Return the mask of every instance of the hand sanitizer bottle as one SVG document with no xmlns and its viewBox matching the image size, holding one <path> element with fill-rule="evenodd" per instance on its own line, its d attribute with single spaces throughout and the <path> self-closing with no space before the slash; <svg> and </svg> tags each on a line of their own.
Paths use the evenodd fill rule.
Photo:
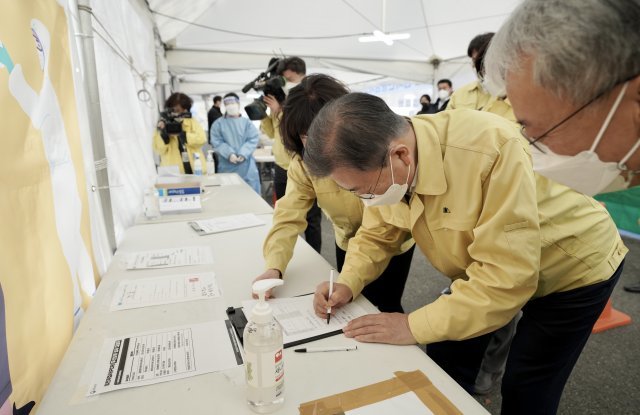
<svg viewBox="0 0 640 415">
<path fill-rule="evenodd" d="M 144 214 L 147 219 L 155 219 L 161 216 L 159 208 L 159 197 L 157 189 L 154 185 L 150 188 L 145 190 L 143 202 L 143 208 Z"/>
<path fill-rule="evenodd" d="M 215 173 L 215 162 L 213 156 L 213 150 L 209 150 L 207 154 L 206 164 L 207 174 L 208 175 L 214 175 Z"/>
<path fill-rule="evenodd" d="M 196 153 L 193 153 L 193 171 L 194 175 L 201 176 L 202 176 L 202 162 L 200 158 L 200 154 L 198 152 L 194 152 Z"/>
<path fill-rule="evenodd" d="M 281 279 L 267 279 L 256 281 L 253 285 L 253 291 L 259 295 L 259 302 L 253 309 L 249 320 L 243 333 L 245 357 L 245 366 L 247 385 L 247 403 L 254 412 L 261 413 L 270 413 L 281 407 L 284 402 L 284 378 L 283 337 L 282 330 L 278 322 L 274 318 L 270 305 L 265 300 L 265 292 L 272 288 L 284 284 Z"/>
</svg>

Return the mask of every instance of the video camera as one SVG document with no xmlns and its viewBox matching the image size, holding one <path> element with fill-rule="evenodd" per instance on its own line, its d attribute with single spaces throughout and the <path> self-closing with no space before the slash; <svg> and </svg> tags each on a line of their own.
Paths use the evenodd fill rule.
<svg viewBox="0 0 640 415">
<path fill-rule="evenodd" d="M 186 118 L 191 118 L 191 113 L 187 111 L 181 114 L 177 114 L 173 112 L 169 111 L 164 111 L 160 113 L 160 118 L 165 124 L 165 129 L 168 134 L 172 135 L 179 134 L 183 131 L 182 128 L 182 121 Z"/>
<path fill-rule="evenodd" d="M 273 95 L 279 103 L 283 103 L 286 97 L 283 87 L 287 81 L 280 75 L 283 71 L 283 61 L 277 58 L 272 58 L 269 62 L 267 70 L 263 72 L 256 78 L 242 88 L 242 92 L 246 93 L 251 89 L 258 91 L 262 91 L 263 95 L 256 99 L 251 103 L 244 107 L 248 117 L 252 120 L 261 120 L 267 116 L 266 110 L 267 106 L 264 102 L 264 95 Z"/>
</svg>

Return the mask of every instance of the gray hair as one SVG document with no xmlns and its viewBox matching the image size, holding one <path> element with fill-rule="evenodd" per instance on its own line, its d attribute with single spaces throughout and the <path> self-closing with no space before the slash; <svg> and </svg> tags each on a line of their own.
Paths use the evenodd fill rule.
<svg viewBox="0 0 640 415">
<path fill-rule="evenodd" d="M 640 0 L 525 0 L 514 11 L 492 40 L 484 62 L 489 89 L 496 95 L 504 95 L 507 72 L 519 71 L 522 58 L 528 55 L 533 58 L 533 79 L 535 83 L 576 104 L 581 104 L 610 89 L 618 83 L 632 78 L 640 73 Z"/>
<path fill-rule="evenodd" d="M 405 118 L 394 113 L 381 98 L 367 94 L 353 92 L 336 99 L 325 105 L 315 118 L 310 126 L 304 154 L 304 161 L 311 174 L 318 177 L 327 177 L 337 168 L 350 168 L 362 171 L 370 171 L 385 166 L 390 142 L 406 133 L 410 125 Z"/>
</svg>

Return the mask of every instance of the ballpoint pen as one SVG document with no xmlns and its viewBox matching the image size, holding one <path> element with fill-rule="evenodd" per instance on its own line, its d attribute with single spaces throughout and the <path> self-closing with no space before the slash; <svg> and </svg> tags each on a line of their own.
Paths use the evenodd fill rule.
<svg viewBox="0 0 640 415">
<path fill-rule="evenodd" d="M 330 273 L 329 292 L 328 299 L 329 301 L 331 297 L 333 292 L 333 290 L 334 270 L 332 269 L 331 268 Z M 331 306 L 327 307 L 327 324 L 331 323 L 330 322 L 331 312 Z"/>
<path fill-rule="evenodd" d="M 293 350 L 297 353 L 307 353 L 322 352 L 345 351 L 352 351 L 357 350 L 357 345 L 352 346 L 332 347 L 310 347 L 295 349 Z"/>
</svg>

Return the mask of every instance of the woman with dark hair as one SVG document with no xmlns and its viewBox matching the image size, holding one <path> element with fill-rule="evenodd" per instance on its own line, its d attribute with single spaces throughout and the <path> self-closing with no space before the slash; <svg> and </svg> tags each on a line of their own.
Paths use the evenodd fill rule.
<svg viewBox="0 0 640 415">
<path fill-rule="evenodd" d="M 306 228 L 306 215 L 316 198 L 319 206 L 333 224 L 336 242 L 336 259 L 338 271 L 341 272 L 350 238 L 354 237 L 362 222 L 364 210 L 363 202 L 353 193 L 340 187 L 330 178 L 319 179 L 309 175 L 304 162 L 304 149 L 307 130 L 316 115 L 325 104 L 350 92 L 342 83 L 329 76 L 320 74 L 315 74 L 306 77 L 300 84 L 291 90 L 284 105 L 280 130 L 285 148 L 293 155 L 288 171 L 288 183 L 285 195 L 278 202 L 275 209 L 272 228 L 265 240 L 263 249 L 266 271 L 255 279 L 281 278 L 292 256 L 297 237 Z M 407 239 L 378 279 L 363 290 L 363 295 L 382 311 L 391 312 L 403 312 L 401 300 L 414 249 L 414 239 Z"/>
<path fill-rule="evenodd" d="M 420 97 L 420 101 L 421 109 L 417 114 L 418 115 L 427 114 L 431 114 L 435 113 L 435 109 L 434 109 L 432 104 L 431 103 L 431 99 L 430 95 L 426 94 L 425 94 Z"/>
<path fill-rule="evenodd" d="M 174 165 L 179 167 L 180 173 L 193 174 L 194 153 L 199 153 L 202 161 L 202 170 L 206 173 L 205 159 L 201 149 L 206 140 L 204 130 L 200 124 L 191 117 L 190 110 L 193 102 L 190 97 L 182 93 L 173 93 L 167 100 L 165 104 L 165 112 L 157 125 L 157 129 L 154 135 L 153 143 L 154 151 L 160 155 L 160 166 L 169 166 Z"/>
</svg>

